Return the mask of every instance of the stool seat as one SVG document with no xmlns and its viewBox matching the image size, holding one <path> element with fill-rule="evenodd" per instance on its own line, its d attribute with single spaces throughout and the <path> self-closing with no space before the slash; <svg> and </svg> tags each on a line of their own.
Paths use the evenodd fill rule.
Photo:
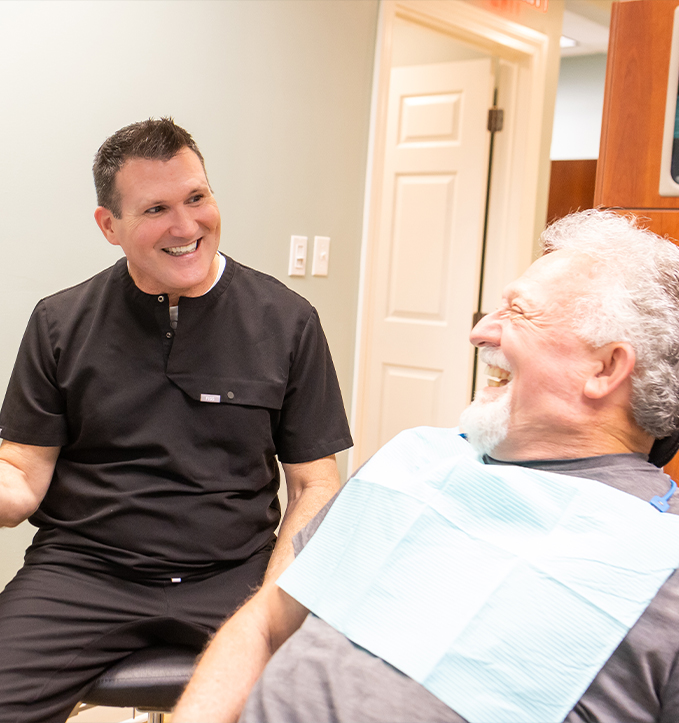
<svg viewBox="0 0 679 723">
<path fill-rule="evenodd" d="M 142 649 L 130 655 L 102 673 L 96 680 L 82 700 L 84 704 L 117 707 L 132 707 L 142 710 L 169 711 L 173 708 L 188 682 L 197 662 L 198 651 L 193 648 L 182 646 L 159 645 Z"/>
</svg>

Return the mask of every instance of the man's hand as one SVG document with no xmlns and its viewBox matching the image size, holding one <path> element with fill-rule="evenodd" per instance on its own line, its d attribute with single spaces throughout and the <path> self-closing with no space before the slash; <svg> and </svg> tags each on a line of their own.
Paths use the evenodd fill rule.
<svg viewBox="0 0 679 723">
<path fill-rule="evenodd" d="M 265 581 L 275 581 L 294 558 L 292 539 L 297 532 L 304 527 L 340 488 L 340 480 L 334 455 L 300 464 L 283 464 L 288 492 L 288 503 L 278 535 L 278 539 L 267 570 Z"/>
<path fill-rule="evenodd" d="M 218 632 L 206 650 L 191 680 L 172 715 L 172 723 L 195 723 L 202 721 L 213 723 L 227 723 L 237 721 L 252 687 L 275 651 L 301 625 L 309 611 L 273 583 L 269 582 L 264 585 Z"/>
<path fill-rule="evenodd" d="M 38 507 L 49 487 L 60 450 L 60 447 L 44 447 L 20 444 L 4 440 L 0 446 L 0 527 L 15 527 L 32 514 Z"/>
</svg>

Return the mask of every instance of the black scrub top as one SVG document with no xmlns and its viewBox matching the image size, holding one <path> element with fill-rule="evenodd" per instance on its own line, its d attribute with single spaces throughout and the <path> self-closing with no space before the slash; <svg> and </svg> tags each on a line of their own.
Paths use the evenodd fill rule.
<svg viewBox="0 0 679 723">
<path fill-rule="evenodd" d="M 90 280 L 42 300 L 34 310 L 23 339 L 0 414 L 0 437 L 19 443 L 62 447 L 51 484 L 41 506 L 29 520 L 39 528 L 25 562 L 71 561 L 94 570 L 122 566 L 146 578 L 206 573 L 218 566 L 243 560 L 271 542 L 280 517 L 278 460 L 292 464 L 314 460 L 347 448 L 352 443 L 333 364 L 317 314 L 309 303 L 276 280 L 228 259 L 223 275 L 210 291 L 198 298 L 180 298 L 177 329 L 171 329 L 167 294 L 149 295 L 135 287 L 124 258 Z"/>
</svg>

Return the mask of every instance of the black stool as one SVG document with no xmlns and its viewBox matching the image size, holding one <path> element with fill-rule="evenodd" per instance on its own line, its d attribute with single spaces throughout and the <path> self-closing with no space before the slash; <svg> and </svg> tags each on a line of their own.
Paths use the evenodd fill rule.
<svg viewBox="0 0 679 723">
<path fill-rule="evenodd" d="M 95 681 L 80 703 L 81 710 L 97 705 L 126 708 L 130 707 L 149 714 L 148 723 L 163 723 L 163 714 L 172 710 L 188 682 L 197 662 L 198 650 L 185 646 L 160 645 L 142 649 L 130 655 L 101 674 Z"/>
</svg>

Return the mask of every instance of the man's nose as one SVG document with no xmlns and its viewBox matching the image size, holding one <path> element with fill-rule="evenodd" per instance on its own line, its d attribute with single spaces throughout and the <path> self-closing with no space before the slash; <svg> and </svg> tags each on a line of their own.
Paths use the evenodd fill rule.
<svg viewBox="0 0 679 723">
<path fill-rule="evenodd" d="M 172 224 L 169 230 L 172 235 L 181 238 L 193 238 L 200 227 L 194 215 L 193 209 L 184 206 L 175 210 L 172 217 Z"/>
<path fill-rule="evenodd" d="M 492 313 L 484 315 L 473 327 L 470 334 L 470 341 L 473 345 L 478 347 L 489 346 L 499 346 L 501 335 L 501 328 L 498 311 Z"/>
</svg>

